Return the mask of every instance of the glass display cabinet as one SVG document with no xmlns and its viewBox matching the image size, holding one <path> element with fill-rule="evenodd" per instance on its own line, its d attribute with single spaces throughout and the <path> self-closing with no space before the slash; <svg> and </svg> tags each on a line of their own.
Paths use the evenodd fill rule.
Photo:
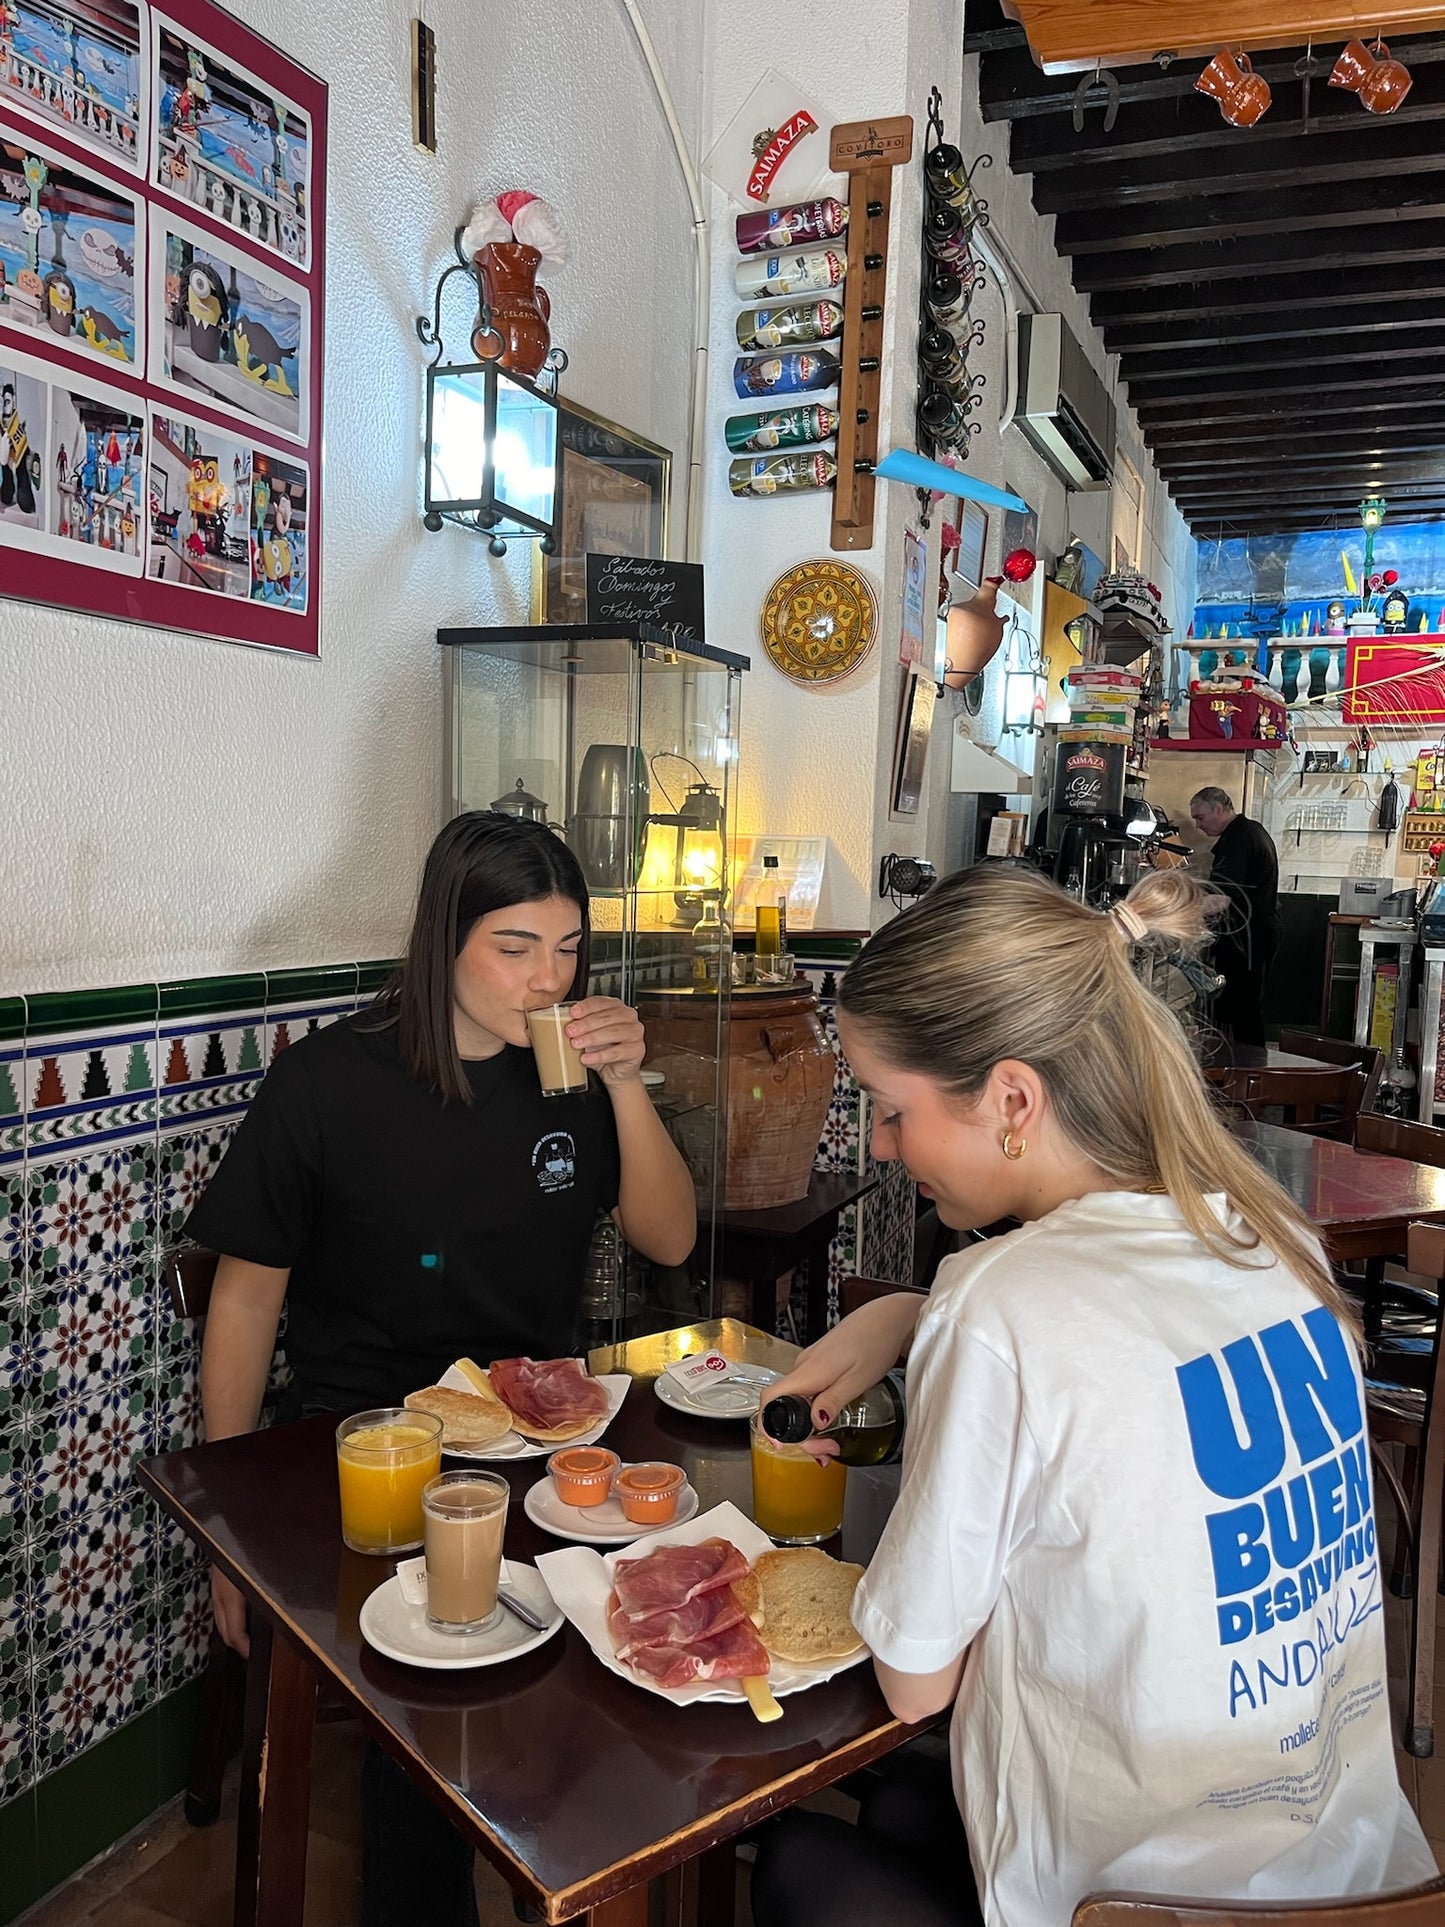
<svg viewBox="0 0 1445 1927">
<path fill-rule="evenodd" d="M 575 852 L 591 891 L 591 990 L 635 1004 L 647 1025 L 649 1091 L 694 1177 L 699 1211 L 699 1241 L 688 1266 L 652 1266 L 601 1227 L 592 1247 L 579 1343 L 593 1345 L 715 1314 L 726 1146 L 731 950 L 727 913 L 741 680 L 748 660 L 640 623 L 449 628 L 437 631 L 445 656 L 445 786 L 448 814 L 494 808 L 546 822 Z"/>
</svg>

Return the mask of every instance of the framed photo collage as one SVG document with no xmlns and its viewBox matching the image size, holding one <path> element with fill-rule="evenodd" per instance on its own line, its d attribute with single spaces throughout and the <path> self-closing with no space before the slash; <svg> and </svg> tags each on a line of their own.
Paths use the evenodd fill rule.
<svg viewBox="0 0 1445 1927">
<path fill-rule="evenodd" d="M 0 0 L 0 595 L 159 627 L 313 655 L 319 654 L 322 543 L 321 460 L 327 87 L 208 0 Z"/>
</svg>

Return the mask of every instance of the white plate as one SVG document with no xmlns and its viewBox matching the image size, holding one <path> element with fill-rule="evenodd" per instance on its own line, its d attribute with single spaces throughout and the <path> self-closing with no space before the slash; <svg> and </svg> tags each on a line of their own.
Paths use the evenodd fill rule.
<svg viewBox="0 0 1445 1927">
<path fill-rule="evenodd" d="M 666 1526 L 640 1526 L 626 1519 L 620 1500 L 610 1495 L 600 1506 L 584 1508 L 569 1505 L 558 1499 L 555 1483 L 549 1473 L 529 1488 L 523 1501 L 527 1517 L 552 1536 L 577 1542 L 607 1545 L 625 1545 L 682 1524 L 694 1516 L 699 1504 L 698 1494 L 689 1482 L 683 1485 L 674 1517 Z"/>
<path fill-rule="evenodd" d="M 749 1419 L 757 1411 L 762 1388 L 777 1381 L 783 1374 L 764 1367 L 742 1364 L 735 1365 L 733 1375 L 697 1394 L 686 1390 L 664 1372 L 659 1374 L 653 1382 L 657 1398 L 670 1408 L 691 1416 L 720 1420 Z"/>
<path fill-rule="evenodd" d="M 747 1704 L 740 1680 L 732 1679 L 666 1688 L 627 1667 L 616 1657 L 606 1622 L 613 1571 L 618 1559 L 642 1555 L 623 1550 L 604 1555 L 588 1547 L 574 1546 L 539 1555 L 536 1562 L 559 1608 L 584 1636 L 595 1655 L 606 1668 L 636 1686 L 680 1705 L 706 1701 Z M 750 1562 L 774 1548 L 771 1540 L 735 1506 L 728 1501 L 680 1526 L 672 1526 L 650 1537 L 647 1549 L 666 1544 L 694 1544 L 717 1536 L 731 1541 Z M 814 1686 L 870 1657 L 865 1646 L 849 1657 L 806 1665 L 773 1658 L 768 1677 L 769 1688 L 778 1699 Z"/>
<path fill-rule="evenodd" d="M 444 1457 L 470 1462 L 487 1462 L 497 1460 L 520 1460 L 549 1455 L 563 1446 L 583 1446 L 599 1441 L 623 1404 L 632 1380 L 628 1374 L 600 1375 L 596 1381 L 606 1392 L 609 1410 L 606 1417 L 590 1430 L 565 1441 L 537 1442 L 510 1430 L 494 1443 L 473 1451 L 465 1451 L 443 1446 Z M 474 1393 L 476 1388 L 454 1368 L 449 1368 L 437 1382 L 442 1387 Z"/>
<path fill-rule="evenodd" d="M 436 1670 L 454 1670 L 498 1664 L 533 1650 L 554 1635 L 564 1620 L 543 1579 L 535 1567 L 510 1559 L 508 1582 L 522 1600 L 548 1619 L 546 1629 L 538 1632 L 504 1609 L 498 1624 L 481 1634 L 447 1634 L 428 1626 L 424 1606 L 408 1604 L 402 1597 L 400 1579 L 394 1574 L 366 1598 L 359 1617 L 360 1631 L 369 1644 L 381 1653 L 404 1664 Z"/>
</svg>

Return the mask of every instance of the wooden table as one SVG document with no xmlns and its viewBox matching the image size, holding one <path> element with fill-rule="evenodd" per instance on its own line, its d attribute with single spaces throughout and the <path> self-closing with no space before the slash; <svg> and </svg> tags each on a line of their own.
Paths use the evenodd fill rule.
<svg viewBox="0 0 1445 1927">
<path fill-rule="evenodd" d="M 796 1203 L 758 1210 L 728 1209 L 721 1220 L 721 1275 L 751 1284 L 751 1316 L 754 1326 L 770 1329 L 777 1316 L 777 1281 L 803 1264 L 807 1269 L 804 1340 L 810 1343 L 826 1331 L 829 1252 L 843 1210 L 877 1188 L 878 1178 L 854 1173 L 812 1172 L 806 1197 Z"/>
<path fill-rule="evenodd" d="M 1406 1226 L 1414 1220 L 1445 1219 L 1445 1169 L 1356 1150 L 1351 1146 L 1281 1127 L 1243 1119 L 1230 1123 L 1230 1129 L 1290 1195 L 1320 1231 L 1332 1261 L 1404 1255 Z"/>
<path fill-rule="evenodd" d="M 889 1753 L 917 1732 L 892 1718 L 866 1663 L 787 1701 L 782 1722 L 761 1727 L 743 1704 L 678 1707 L 605 1671 L 571 1624 L 529 1655 L 491 1668 L 444 1674 L 395 1664 L 363 1644 L 358 1629 L 359 1608 L 395 1565 L 348 1551 L 340 1540 L 333 1420 L 327 1416 L 151 1459 L 137 1469 L 142 1483 L 248 1597 L 251 1625 L 234 1927 L 301 1927 L 304 1888 L 311 1737 L 317 1681 L 325 1676 L 381 1744 L 549 1923 L 580 1917 L 595 1927 L 646 1927 L 648 1880 L 702 1855 L 698 1878 L 710 1923 L 732 1922 L 733 1838 L 761 1818 Z M 669 1358 L 715 1343 L 728 1354 L 785 1368 L 795 1349 L 725 1319 L 594 1353 L 594 1369 L 632 1371 L 636 1381 L 606 1440 L 627 1459 L 662 1458 L 683 1464 L 705 1507 L 729 1498 L 751 1513 L 749 1442 L 745 1424 L 687 1419 L 656 1399 L 651 1382 Z M 867 1562 L 897 1494 L 896 1467 L 850 1472 L 841 1555 Z M 533 1526 L 520 1508 L 523 1491 L 545 1473 L 545 1459 L 496 1463 L 513 1487 L 505 1552 L 525 1561 L 560 1544 Z"/>
</svg>

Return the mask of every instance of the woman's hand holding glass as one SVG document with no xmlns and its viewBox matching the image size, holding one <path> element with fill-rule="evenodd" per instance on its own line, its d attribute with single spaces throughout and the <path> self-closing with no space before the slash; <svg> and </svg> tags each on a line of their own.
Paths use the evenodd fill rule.
<svg viewBox="0 0 1445 1927">
<path fill-rule="evenodd" d="M 588 1068 L 597 1071 L 605 1083 L 617 1085 L 638 1079 L 645 1054 L 645 1035 L 641 1020 L 630 1006 L 610 997 L 590 997 L 574 1002 L 566 1033 Z"/>
</svg>

